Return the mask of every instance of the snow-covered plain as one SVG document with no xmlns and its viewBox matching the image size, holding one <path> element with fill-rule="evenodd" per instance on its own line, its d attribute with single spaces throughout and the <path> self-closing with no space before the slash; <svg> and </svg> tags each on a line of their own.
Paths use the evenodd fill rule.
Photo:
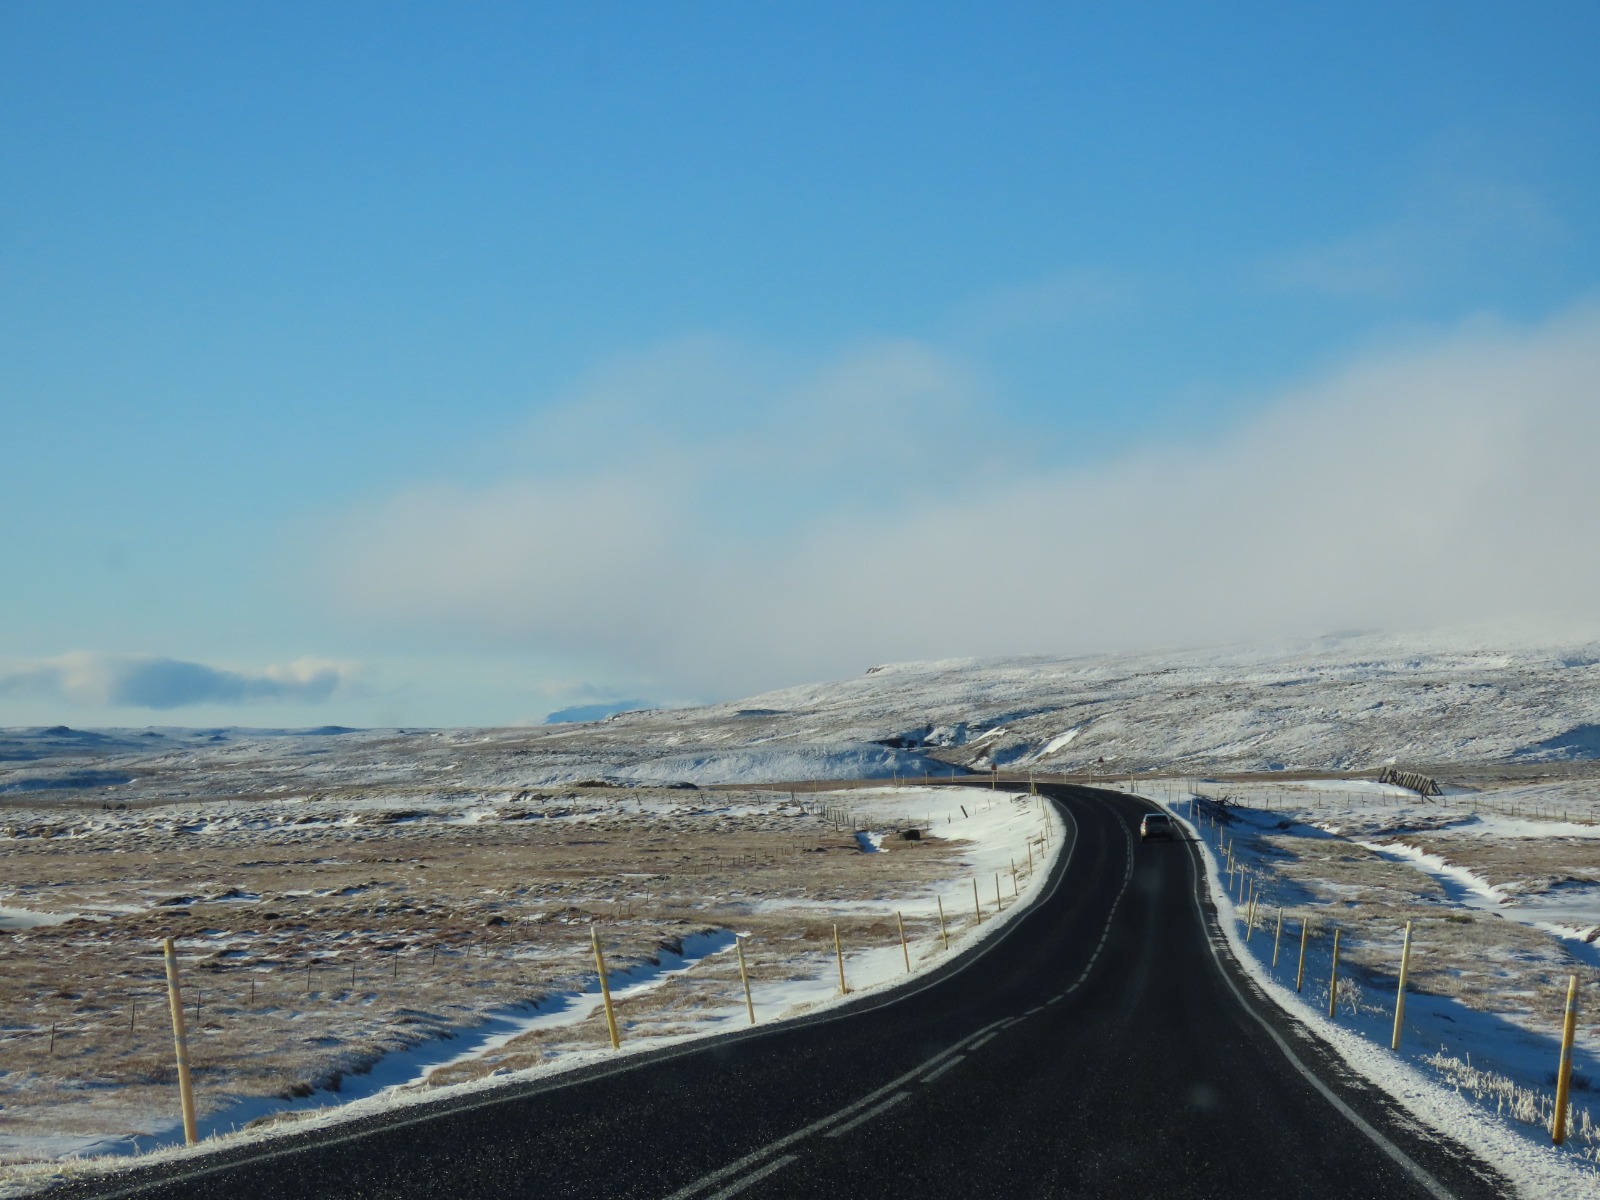
<svg viewBox="0 0 1600 1200">
<path fill-rule="evenodd" d="M 1407 897 L 1500 924 L 1461 924 L 1457 948 L 1470 978 L 1513 967 L 1594 969 L 1595 828 L 1600 827 L 1600 643 L 1492 643 L 1454 635 L 1400 637 L 1365 635 L 1210 651 L 891 664 L 842 681 L 793 687 L 728 704 L 626 713 L 598 722 L 487 730 L 24 729 L 0 731 L 0 854 L 58 839 L 98 844 L 132 836 L 146 844 L 218 845 L 251 837 L 288 846 L 382 831 L 434 840 L 597 820 L 765 821 L 763 803 L 712 799 L 703 787 L 867 778 L 898 786 L 995 767 L 1018 776 L 1139 779 L 1147 790 L 1208 777 L 1207 794 L 1263 788 L 1274 821 L 1289 806 L 1297 829 L 1340 842 L 1346 852 L 1301 858 L 1289 901 L 1307 907 L 1360 903 L 1373 871 L 1391 908 Z M 524 1070 L 533 1056 L 575 1063 L 600 1050 L 562 1043 L 561 1013 L 593 1009 L 587 986 L 567 972 L 546 1008 L 478 1010 L 479 1049 L 425 1064 L 431 1081 L 481 1087 L 487 1072 Z M 715 948 L 688 970 L 655 972 L 642 984 L 664 1016 L 640 1035 L 672 1039 L 743 1021 L 742 998 L 729 1001 L 730 953 Z M 78 887 L 0 889 L 0 927 L 20 946 L 75 921 L 149 921 L 155 894 L 130 900 L 80 880 Z M 926 958 L 932 891 L 872 895 L 850 888 L 812 899 L 789 887 L 769 896 L 738 888 L 735 859 L 728 887 L 748 919 L 879 920 L 890 902 L 902 910 Z M 1513 992 L 1515 1012 L 1488 1020 L 1441 984 L 1438 1025 L 1491 1032 L 1509 1046 L 1547 998 L 1545 979 Z M 950 791 L 885 790 L 898 815 L 843 834 L 860 858 L 902 861 L 883 837 L 921 801 L 933 826 Z M 782 1012 L 821 1002 L 830 963 L 815 958 L 792 979 L 757 980 L 757 1010 Z M 1450 802 L 1427 802 L 1370 778 L 1387 764 L 1436 776 Z M 864 986 L 905 966 L 879 929 L 880 945 L 853 951 L 847 969 Z M 649 888 L 620 875 L 599 904 L 626 912 Z M 216 911 L 255 903 L 245 886 L 202 896 Z M 1532 1058 L 1480 1056 L 1541 1087 Z M 1010 870 L 1007 861 L 962 859 L 961 872 Z M 858 814 L 881 799 L 857 789 L 848 802 Z M 1434 999 L 1417 999 L 1417 1020 L 1433 1020 Z M 1432 1088 L 1420 1074 L 1406 1088 Z"/>
</svg>

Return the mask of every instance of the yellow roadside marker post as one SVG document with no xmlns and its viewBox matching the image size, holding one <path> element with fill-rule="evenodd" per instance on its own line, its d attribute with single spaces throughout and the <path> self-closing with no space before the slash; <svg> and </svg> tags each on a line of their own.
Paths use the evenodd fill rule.
<svg viewBox="0 0 1600 1200">
<path fill-rule="evenodd" d="M 897 925 L 905 963 L 906 974 L 911 972 L 911 965 L 909 959 L 909 952 L 901 914 L 898 910 L 896 913 Z"/>
<path fill-rule="evenodd" d="M 198 1142 L 194 1098 L 192 1089 L 185 1020 L 179 982 L 178 966 L 173 939 L 169 937 L 163 940 L 163 949 L 176 1056 L 182 1121 L 186 1145 L 193 1146 Z"/>
<path fill-rule="evenodd" d="M 736 936 L 736 944 L 741 981 L 746 1001 L 749 1023 L 754 1026 L 755 1020 L 750 983 L 748 976 L 742 936 Z"/>
<path fill-rule="evenodd" d="M 1278 909 L 1275 932 L 1272 962 L 1272 968 L 1275 972 L 1278 960 L 1283 921 L 1283 910 L 1281 904 Z"/>
<path fill-rule="evenodd" d="M 1303 983 L 1309 928 L 1309 919 L 1303 919 L 1295 989 L 1297 993 L 1301 992 Z"/>
<path fill-rule="evenodd" d="M 980 924 L 983 918 L 979 897 L 978 886 L 975 876 L 972 881 L 973 885 L 973 890 L 976 919 Z"/>
<path fill-rule="evenodd" d="M 845 971 L 842 954 L 842 945 L 837 924 L 833 924 L 833 929 L 839 978 L 840 995 L 848 994 L 848 989 L 846 983 Z"/>
<path fill-rule="evenodd" d="M 613 1049 L 620 1049 L 620 1037 L 609 985 L 608 977 L 596 927 L 591 925 L 591 942 L 599 979 L 610 1040 Z"/>
<path fill-rule="evenodd" d="M 1409 918 L 1406 923 L 1398 983 L 1396 1007 L 1391 1046 L 1392 1051 L 1398 1051 L 1401 1045 L 1410 950 L 1411 946 L 1413 923 Z"/>
<path fill-rule="evenodd" d="M 1552 1130 L 1554 1144 L 1561 1145 L 1565 1141 L 1570 1088 L 1572 1051 L 1575 1035 L 1577 1012 L 1578 976 L 1569 974 L 1569 983 L 1564 1020 L 1562 1044 L 1558 1070 L 1556 1106 Z"/>
<path fill-rule="evenodd" d="M 1334 936 L 1332 952 L 1332 962 L 1330 974 L 1330 991 L 1328 1013 L 1329 1019 L 1336 1019 L 1337 974 L 1338 968 L 1341 930 L 1336 926 Z"/>
<path fill-rule="evenodd" d="M 949 948 L 949 943 L 945 915 L 942 906 L 942 897 L 936 897 L 943 947 L 947 952 Z"/>
</svg>

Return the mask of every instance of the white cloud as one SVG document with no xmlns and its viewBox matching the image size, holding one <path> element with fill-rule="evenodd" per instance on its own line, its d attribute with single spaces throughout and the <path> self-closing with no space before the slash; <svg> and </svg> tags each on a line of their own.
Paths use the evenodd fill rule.
<svg viewBox="0 0 1600 1200">
<path fill-rule="evenodd" d="M 1410 351 L 1365 359 L 1282 397 L 1249 422 L 1205 444 L 1155 447 L 1088 470 L 1041 467 L 1030 431 L 992 427 L 968 373 L 925 347 L 903 342 L 865 348 L 794 386 L 748 395 L 739 411 L 697 404 L 681 355 L 668 354 L 681 435 L 659 389 L 611 387 L 600 408 L 608 441 L 600 441 L 583 399 L 537 429 L 544 463 L 563 462 L 564 430 L 585 430 L 566 466 L 478 485 L 436 484 L 389 497 L 333 520 L 318 570 L 352 618 L 410 632 L 456 631 L 572 658 L 598 660 L 649 687 L 722 694 L 857 671 L 878 660 L 1192 643 L 1342 628 L 1438 625 L 1533 614 L 1589 621 L 1600 615 L 1600 560 L 1591 543 L 1600 514 L 1600 480 L 1588 460 L 1600 438 L 1600 313 L 1588 308 L 1529 331 L 1476 322 Z M 630 368 L 637 383 L 651 378 L 645 359 Z"/>
<path fill-rule="evenodd" d="M 230 705 L 260 701 L 311 703 L 327 699 L 345 682 L 350 668 L 337 664 L 305 659 L 253 673 L 162 657 L 96 654 L 80 652 L 21 666 L 0 677 L 0 696 L 17 696 L 67 701 L 84 706 L 143 708 L 161 710 L 210 704 Z"/>
</svg>

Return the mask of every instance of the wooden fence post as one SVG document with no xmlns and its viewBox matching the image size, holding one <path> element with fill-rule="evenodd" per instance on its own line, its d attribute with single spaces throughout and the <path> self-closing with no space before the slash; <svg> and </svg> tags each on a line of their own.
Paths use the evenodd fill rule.
<svg viewBox="0 0 1600 1200">
<path fill-rule="evenodd" d="M 1564 1019 L 1562 1044 L 1558 1070 L 1556 1105 L 1553 1122 L 1552 1133 L 1554 1144 L 1560 1145 L 1565 1141 L 1570 1088 L 1572 1051 L 1575 1035 L 1577 1010 L 1578 978 L 1575 974 L 1570 976 Z"/>
<path fill-rule="evenodd" d="M 591 942 L 599 978 L 610 1040 L 613 1049 L 620 1049 L 620 1037 L 609 987 L 608 977 L 596 927 L 591 925 Z"/>
<path fill-rule="evenodd" d="M 1409 918 L 1406 923 L 1398 983 L 1396 1007 L 1391 1046 L 1392 1051 L 1398 1051 L 1401 1045 L 1410 950 L 1411 946 L 1413 923 Z"/>
<path fill-rule="evenodd" d="M 752 995 L 747 970 L 742 937 L 736 936 L 736 944 L 741 981 L 745 996 L 749 1021 L 751 1025 L 755 1024 Z"/>
<path fill-rule="evenodd" d="M 1328 1013 L 1329 1019 L 1336 1019 L 1336 1009 L 1337 975 L 1339 959 L 1340 939 L 1341 930 L 1335 927 L 1332 955 L 1332 962 L 1330 974 L 1330 992 Z"/>
<path fill-rule="evenodd" d="M 180 989 L 178 967 L 173 939 L 169 937 L 163 941 L 163 949 L 173 1030 L 183 1126 L 186 1144 L 192 1146 L 198 1142 L 195 1108 L 190 1070 L 185 1021 Z"/>
</svg>

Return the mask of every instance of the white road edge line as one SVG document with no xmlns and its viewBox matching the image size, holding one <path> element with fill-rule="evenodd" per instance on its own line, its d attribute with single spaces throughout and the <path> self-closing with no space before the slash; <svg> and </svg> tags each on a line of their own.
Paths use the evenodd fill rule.
<svg viewBox="0 0 1600 1200">
<path fill-rule="evenodd" d="M 1453 1194 L 1419 1164 L 1352 1109 L 1300 1060 L 1277 1030 L 1248 1002 L 1231 977 L 1219 953 L 1217 943 L 1207 936 L 1219 973 L 1243 1009 L 1262 1027 L 1293 1067 L 1347 1120 L 1433 1196 L 1438 1200 L 1454 1200 Z M 1191 847 L 1191 864 L 1197 856 L 1201 858 L 1192 898 L 1203 929 L 1209 931 L 1200 897 L 1200 888 L 1206 876 L 1203 856 Z"/>
</svg>

